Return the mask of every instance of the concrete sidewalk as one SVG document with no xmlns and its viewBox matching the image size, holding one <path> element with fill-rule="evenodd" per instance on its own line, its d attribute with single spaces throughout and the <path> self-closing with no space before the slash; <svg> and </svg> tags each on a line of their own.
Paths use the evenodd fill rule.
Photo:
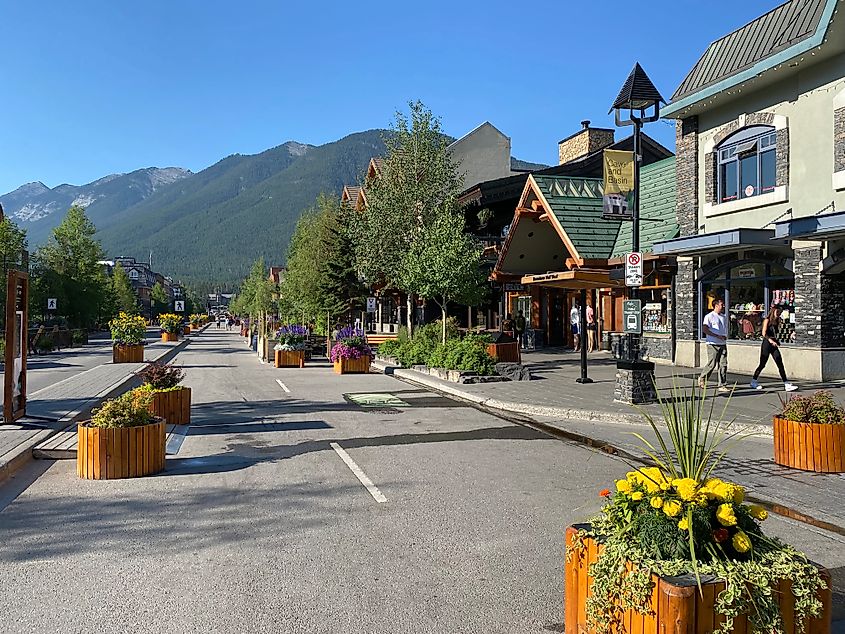
<svg viewBox="0 0 845 634">
<path fill-rule="evenodd" d="M 412 370 L 375 366 L 399 378 L 510 416 L 516 415 L 543 426 L 565 437 L 609 452 L 627 455 L 635 463 L 646 458 L 633 432 L 652 440 L 653 433 L 640 412 L 628 405 L 614 402 L 615 362 L 607 353 L 591 354 L 589 375 L 595 382 L 588 385 L 574 382 L 580 374 L 579 355 L 570 351 L 556 350 L 525 354 L 522 361 L 531 367 L 536 380 L 463 385 L 441 380 Z M 783 514 L 803 519 L 817 526 L 845 535 L 845 475 L 810 473 L 777 466 L 773 460 L 772 415 L 779 406 L 779 395 L 783 397 L 782 384 L 764 380 L 765 390 L 756 392 L 748 387 L 749 376 L 730 375 L 730 382 L 738 385 L 731 399 L 715 395 L 714 417 L 727 405 L 726 421 L 734 421 L 734 429 L 750 435 L 734 442 L 720 468 L 720 474 L 747 487 L 751 495 Z M 674 379 L 690 386 L 697 376 L 696 370 L 669 366 L 656 366 L 657 386 L 668 391 Z M 841 384 L 802 384 L 796 394 L 809 393 L 817 389 L 830 389 L 838 400 L 845 402 L 845 387 Z M 657 405 L 643 407 L 659 422 L 663 419 Z"/>
<path fill-rule="evenodd" d="M 136 375 L 148 362 L 171 359 L 190 342 L 190 336 L 176 343 L 164 343 L 159 340 L 145 346 L 145 363 L 117 364 L 111 363 L 111 353 L 98 365 L 82 370 L 63 378 L 64 374 L 53 374 L 60 380 L 28 395 L 26 416 L 14 424 L 0 425 L 0 483 L 31 459 L 32 448 L 65 428 L 80 416 L 87 413 L 105 399 L 118 394 L 139 380 Z M 92 352 L 99 358 L 99 349 Z"/>
</svg>

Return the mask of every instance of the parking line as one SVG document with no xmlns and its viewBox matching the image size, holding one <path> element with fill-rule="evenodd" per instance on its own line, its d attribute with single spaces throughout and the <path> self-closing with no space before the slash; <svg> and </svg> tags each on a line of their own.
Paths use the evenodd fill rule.
<svg viewBox="0 0 845 634">
<path fill-rule="evenodd" d="M 375 500 L 379 503 L 387 502 L 386 498 L 361 469 L 352 459 L 346 451 L 338 444 L 333 442 L 329 444 L 333 449 L 350 469 L 360 482 L 364 485 Z"/>
<path fill-rule="evenodd" d="M 290 389 L 279 379 L 276 379 L 276 381 L 281 388 L 287 393 L 290 393 Z"/>
</svg>

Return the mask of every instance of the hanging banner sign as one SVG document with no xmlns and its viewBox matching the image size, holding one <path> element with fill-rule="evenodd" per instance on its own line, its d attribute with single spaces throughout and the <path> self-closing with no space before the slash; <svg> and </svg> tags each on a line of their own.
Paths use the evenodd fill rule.
<svg viewBox="0 0 845 634">
<path fill-rule="evenodd" d="M 630 220 L 633 206 L 634 168 L 634 152 L 614 150 L 603 150 L 603 207 L 604 215 Z"/>
</svg>

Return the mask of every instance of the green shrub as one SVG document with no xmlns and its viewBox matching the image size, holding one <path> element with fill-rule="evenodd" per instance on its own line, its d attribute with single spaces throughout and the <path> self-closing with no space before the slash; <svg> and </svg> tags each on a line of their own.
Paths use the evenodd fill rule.
<svg viewBox="0 0 845 634">
<path fill-rule="evenodd" d="M 74 344 L 83 344 L 87 343 L 87 336 L 84 330 L 80 329 L 74 329 L 71 334 L 72 342 Z"/>
<path fill-rule="evenodd" d="M 447 364 L 447 354 L 449 349 L 448 345 L 444 345 L 441 344 L 436 347 L 429 357 L 428 365 L 432 367 L 448 369 Z M 447 339 L 447 344 L 450 342 Z"/>
<path fill-rule="evenodd" d="M 38 338 L 36 342 L 36 348 L 42 351 L 50 351 L 55 350 L 56 346 L 52 336 L 45 334 Z"/>
<path fill-rule="evenodd" d="M 104 428 L 141 426 L 152 423 L 155 419 L 149 410 L 153 397 L 152 393 L 147 390 L 136 389 L 128 392 L 116 398 L 107 401 L 99 408 L 94 410 L 91 422 L 92 426 Z"/>
<path fill-rule="evenodd" d="M 832 394 L 824 389 L 816 392 L 811 396 L 793 396 L 787 401 L 782 401 L 781 417 L 795 422 L 825 424 L 845 424 L 845 408 L 835 402 Z"/>
<path fill-rule="evenodd" d="M 378 354 L 384 356 L 392 357 L 396 357 L 401 344 L 397 339 L 391 339 L 387 340 L 378 346 Z"/>
<path fill-rule="evenodd" d="M 157 391 L 171 390 L 178 387 L 184 377 L 184 371 L 180 368 L 171 364 L 158 362 L 152 362 L 140 373 L 140 377 L 145 385 L 149 385 L 152 390 Z"/>
</svg>

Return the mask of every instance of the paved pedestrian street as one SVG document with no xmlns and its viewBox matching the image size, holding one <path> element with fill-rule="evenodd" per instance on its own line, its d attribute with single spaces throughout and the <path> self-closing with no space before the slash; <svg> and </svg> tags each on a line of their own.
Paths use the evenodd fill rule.
<svg viewBox="0 0 845 634">
<path fill-rule="evenodd" d="M 190 431 L 177 456 L 168 456 L 166 472 L 154 477 L 104 481 L 78 480 L 74 461 L 35 461 L 0 490 L 0 583 L 3 589 L 2 632 L 178 632 L 519 633 L 563 632 L 564 530 L 568 524 L 587 518 L 600 508 L 599 490 L 629 469 L 622 460 L 502 419 L 383 374 L 336 376 L 325 359 L 308 363 L 304 369 L 276 369 L 261 363 L 236 334 L 207 330 L 178 355 L 194 398 Z M 832 570 L 840 593 L 845 562 L 845 537 L 789 520 L 773 518 L 766 523 L 770 533 L 787 537 Z"/>
</svg>

